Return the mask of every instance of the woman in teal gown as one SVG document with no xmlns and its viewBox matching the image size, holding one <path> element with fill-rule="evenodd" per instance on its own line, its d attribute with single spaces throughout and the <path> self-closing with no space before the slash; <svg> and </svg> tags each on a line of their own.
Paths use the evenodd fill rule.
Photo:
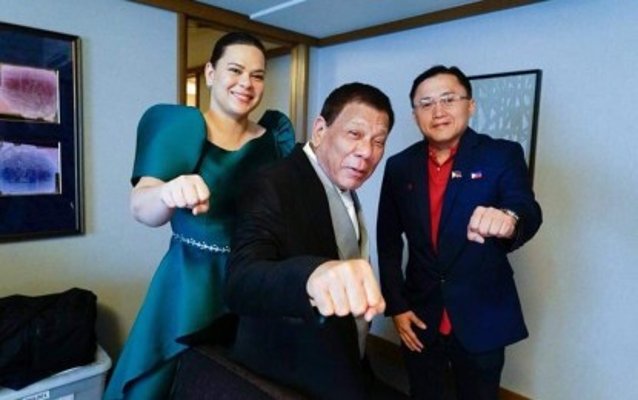
<svg viewBox="0 0 638 400">
<path fill-rule="evenodd" d="M 252 36 L 241 33 L 230 33 L 218 40 L 205 71 L 207 85 L 211 88 L 210 107 L 204 115 L 196 108 L 172 105 L 157 105 L 150 108 L 139 122 L 137 146 L 132 181 L 131 210 L 137 220 L 149 226 L 160 226 L 170 221 L 172 232 L 169 249 L 159 265 L 104 395 L 105 399 L 131 399 L 154 400 L 169 398 L 178 355 L 188 348 L 185 339 L 206 329 L 227 312 L 222 296 L 230 238 L 235 218 L 234 201 L 245 177 L 252 171 L 287 154 L 294 146 L 294 133 L 289 119 L 277 111 L 267 111 L 257 124 L 248 119 L 248 115 L 262 99 L 265 68 L 265 52 L 262 44 Z"/>
</svg>

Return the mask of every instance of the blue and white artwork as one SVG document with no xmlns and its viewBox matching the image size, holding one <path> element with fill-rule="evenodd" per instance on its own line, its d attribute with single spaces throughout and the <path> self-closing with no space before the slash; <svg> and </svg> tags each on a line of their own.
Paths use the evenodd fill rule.
<svg viewBox="0 0 638 400">
<path fill-rule="evenodd" d="M 476 132 L 485 133 L 496 138 L 503 138 L 518 142 L 522 145 L 527 163 L 531 166 L 530 161 L 534 137 L 537 88 L 538 81 L 540 77 L 540 71 L 530 71 L 521 73 L 512 73 L 497 75 L 489 75 L 470 78 L 473 94 L 476 104 L 476 110 L 469 124 Z"/>
<path fill-rule="evenodd" d="M 29 144 L 14 143 L 0 140 L 0 196 L 13 196 L 55 194 L 60 194 L 60 179 L 61 175 L 60 166 L 60 147 L 59 143 L 53 146 L 41 146 Z"/>
</svg>

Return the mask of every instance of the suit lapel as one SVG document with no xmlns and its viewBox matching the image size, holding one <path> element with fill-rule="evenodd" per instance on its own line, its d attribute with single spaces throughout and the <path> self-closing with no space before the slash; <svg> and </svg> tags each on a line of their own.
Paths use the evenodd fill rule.
<svg viewBox="0 0 638 400">
<path fill-rule="evenodd" d="M 454 158 L 452 170 L 453 173 L 448 182 L 445 193 L 441 218 L 440 223 L 440 227 L 446 226 L 458 194 L 468 181 L 469 178 L 470 168 L 473 158 L 473 148 L 476 142 L 476 137 L 471 130 L 468 129 L 461 139 L 457 154 Z M 461 174 L 457 177 L 456 172 Z"/>
<path fill-rule="evenodd" d="M 432 244 L 431 231 L 430 227 L 431 223 L 430 213 L 429 190 L 429 180 L 427 168 L 427 141 L 422 141 L 423 145 L 416 148 L 416 150 L 411 156 L 409 168 L 411 172 L 410 183 L 413 187 L 414 194 L 412 204 L 416 209 L 417 215 L 420 220 L 419 227 L 424 230 L 422 233 L 425 240 L 424 247 L 425 245 L 429 254 L 433 253 Z"/>
<path fill-rule="evenodd" d="M 439 236 L 440 261 L 443 267 L 449 266 L 454 257 L 467 243 L 467 241 L 454 241 L 455 245 L 445 241 L 445 229 L 450 226 L 454 217 L 453 209 L 458 197 L 470 180 L 471 167 L 474 161 L 475 147 L 477 143 L 477 136 L 472 130 L 468 128 L 462 137 L 457 154 L 454 159 L 452 170 L 455 176 L 460 173 L 459 177 L 450 177 L 446 189 L 440 223 Z M 461 222 L 467 224 L 470 220 Z"/>
<path fill-rule="evenodd" d="M 355 207 L 359 229 L 359 249 L 361 258 L 369 260 L 369 248 L 368 235 L 361 206 L 359 201 L 358 196 L 355 191 L 351 192 Z"/>
<path fill-rule="evenodd" d="M 310 162 L 312 168 L 322 184 L 324 189 L 324 196 L 327 198 L 329 211 L 331 218 L 333 230 L 339 254 L 339 260 L 351 259 L 360 257 L 360 246 L 357 240 L 355 229 L 353 223 L 339 191 L 326 175 L 318 164 Z"/>
<path fill-rule="evenodd" d="M 336 253 L 334 259 L 343 259 L 358 258 L 362 257 L 360 244 L 356 240 L 356 233 L 347 211 L 334 185 L 328 182 L 324 183 L 303 151 L 299 146 L 299 153 L 298 166 L 304 182 L 309 190 L 303 193 L 308 195 L 306 204 L 311 205 L 307 212 L 315 211 L 311 218 L 313 231 L 317 232 L 317 239 L 325 245 L 331 246 L 330 253 Z M 369 327 L 369 323 L 363 317 L 353 319 L 356 329 L 359 354 L 364 355 L 365 341 Z M 352 192 L 360 228 L 363 226 L 356 194 Z M 367 254 L 367 233 L 364 228 L 360 232 L 360 239 L 364 241 Z M 347 332 L 353 332 L 349 326 Z"/>
<path fill-rule="evenodd" d="M 290 189 L 296 191 L 296 196 L 303 197 L 304 200 L 299 202 L 304 208 L 304 214 L 308 217 L 309 229 L 303 234 L 310 238 L 314 238 L 309 240 L 313 248 L 320 250 L 320 254 L 331 254 L 331 258 L 338 259 L 338 251 L 336 241 L 332 227 L 332 221 L 328 201 L 322 184 L 304 152 L 301 145 L 297 145 L 290 156 L 295 166 L 295 171 L 298 177 L 297 186 Z"/>
<path fill-rule="evenodd" d="M 356 237 L 356 233 L 349 214 L 340 196 L 333 187 L 329 187 L 324 186 L 328 198 L 329 208 L 333 223 L 333 229 L 339 251 L 340 259 L 360 258 L 360 247 Z"/>
</svg>

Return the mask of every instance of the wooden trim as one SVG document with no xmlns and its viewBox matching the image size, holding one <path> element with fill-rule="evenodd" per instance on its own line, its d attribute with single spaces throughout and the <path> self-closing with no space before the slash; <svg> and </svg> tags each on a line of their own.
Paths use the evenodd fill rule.
<svg viewBox="0 0 638 400">
<path fill-rule="evenodd" d="M 264 39 L 289 44 L 293 44 L 302 43 L 309 46 L 318 45 L 318 39 L 310 36 L 287 30 L 251 20 L 247 16 L 220 8 L 189 0 L 129 0 L 138 3 L 148 5 L 163 9 L 185 14 L 186 16 L 206 21 L 212 23 L 220 29 L 227 31 L 244 30 L 260 36 Z"/>
<path fill-rule="evenodd" d="M 265 39 L 290 45 L 301 43 L 310 46 L 327 46 L 371 37 L 453 20 L 532 4 L 547 0 L 485 0 L 456 7 L 374 26 L 331 36 L 320 39 L 307 35 L 257 22 L 242 14 L 190 0 L 128 0 L 130 1 L 184 14 L 189 17 L 206 21 L 219 30 L 231 31 L 236 30 L 244 30 L 260 36 Z"/>
<path fill-rule="evenodd" d="M 202 64 L 191 68 L 187 68 L 186 72 L 186 76 L 195 74 L 200 75 L 200 74 L 203 75 L 205 71 L 205 65 L 207 64 Z"/>
<path fill-rule="evenodd" d="M 177 15 L 178 21 L 177 26 L 177 100 L 179 104 L 186 104 L 186 86 L 187 64 L 187 18 L 183 13 L 178 13 Z"/>
<path fill-rule="evenodd" d="M 266 59 L 269 59 L 287 55 L 291 54 L 293 46 L 281 46 L 276 48 L 268 49 L 266 51 Z"/>
<path fill-rule="evenodd" d="M 499 398 L 501 400 L 532 400 L 529 398 L 511 391 L 507 389 L 501 387 L 500 389 Z"/>
<path fill-rule="evenodd" d="M 436 12 L 424 14 L 417 16 L 388 23 L 335 35 L 320 39 L 318 45 L 325 46 L 376 36 L 429 25 L 482 14 L 535 3 L 546 0 L 485 0 Z"/>
<path fill-rule="evenodd" d="M 290 101 L 290 107 L 289 116 L 295 129 L 296 142 L 305 142 L 307 138 L 306 126 L 307 122 L 308 96 L 309 53 L 309 47 L 303 44 L 299 44 L 292 49 L 291 54 Z"/>
</svg>

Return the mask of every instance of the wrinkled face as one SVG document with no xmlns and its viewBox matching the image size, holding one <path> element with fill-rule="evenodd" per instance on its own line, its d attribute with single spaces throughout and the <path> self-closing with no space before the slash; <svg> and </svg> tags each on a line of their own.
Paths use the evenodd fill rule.
<svg viewBox="0 0 638 400">
<path fill-rule="evenodd" d="M 206 83 L 211 89 L 210 107 L 214 110 L 223 112 L 233 116 L 246 116 L 257 107 L 263 97 L 265 70 L 265 59 L 263 53 L 256 47 L 249 45 L 229 45 L 225 50 L 222 57 L 218 60 L 215 66 L 208 62 L 205 69 Z"/>
<path fill-rule="evenodd" d="M 431 145 L 441 149 L 447 149 L 455 146 L 466 129 L 470 118 L 474 112 L 475 108 L 474 100 L 465 98 L 468 94 L 465 89 L 454 75 L 448 74 L 439 74 L 425 80 L 418 86 L 413 99 L 413 115 L 420 130 Z M 420 104 L 432 104 L 431 101 L 435 101 L 431 107 L 423 108 Z M 452 101 L 440 101 L 441 97 L 454 100 Z"/>
<path fill-rule="evenodd" d="M 326 122 L 321 116 L 315 120 L 313 128 L 312 144 L 320 165 L 332 182 L 342 190 L 354 190 L 361 186 L 366 179 L 372 174 L 383 155 L 386 141 L 389 131 L 389 116 L 385 113 L 362 103 L 352 102 L 346 105 L 331 125 L 327 126 Z"/>
</svg>

